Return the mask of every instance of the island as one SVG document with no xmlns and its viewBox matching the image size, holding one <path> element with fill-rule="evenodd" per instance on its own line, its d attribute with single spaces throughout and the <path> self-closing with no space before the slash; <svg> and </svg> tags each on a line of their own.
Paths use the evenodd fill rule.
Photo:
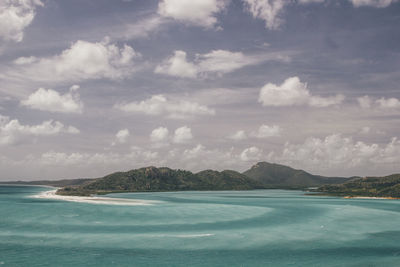
<svg viewBox="0 0 400 267">
<path fill-rule="evenodd" d="M 266 162 L 258 162 L 242 173 L 232 170 L 217 171 L 213 170 L 205 170 L 195 173 L 185 170 L 151 166 L 122 172 L 115 172 L 99 178 L 88 178 L 52 180 L 1 182 L 0 184 L 42 185 L 60 187 L 55 194 L 65 196 L 83 196 L 102 195 L 110 193 L 145 192 L 188 191 L 210 191 L 233 190 L 280 189 L 304 190 L 314 195 L 323 195 L 349 197 L 400 198 L 400 173 L 382 177 L 328 177 L 309 173 L 303 170 L 295 169 L 288 166 Z"/>
<path fill-rule="evenodd" d="M 330 185 L 324 185 L 311 191 L 317 192 L 328 195 L 340 196 L 347 197 L 362 197 L 385 198 L 400 198 L 400 174 L 394 174 L 389 176 L 379 177 L 372 177 L 354 178 L 342 184 Z"/>
<path fill-rule="evenodd" d="M 243 190 L 266 189 L 304 189 L 315 186 L 343 183 L 347 179 L 342 177 L 325 177 L 310 174 L 302 170 L 297 170 L 287 166 L 264 162 L 259 162 L 243 173 L 231 170 L 218 171 L 212 170 L 206 170 L 195 173 L 184 170 L 175 170 L 165 167 L 158 168 L 153 166 L 132 170 L 125 172 L 116 172 L 97 179 L 89 180 L 77 185 L 65 186 L 57 191 L 57 195 L 80 196 L 86 196 L 112 193 L 131 192 L 179 191 L 198 191 Z"/>
</svg>

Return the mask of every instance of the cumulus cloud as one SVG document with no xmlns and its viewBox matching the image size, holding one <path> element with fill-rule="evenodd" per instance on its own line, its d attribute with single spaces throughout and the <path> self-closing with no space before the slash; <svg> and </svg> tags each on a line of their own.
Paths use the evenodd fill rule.
<svg viewBox="0 0 400 267">
<path fill-rule="evenodd" d="M 200 26 L 206 28 L 213 28 L 217 24 L 217 20 L 216 15 L 222 11 L 226 8 L 228 2 L 224 0 L 163 0 L 159 2 L 158 13 L 162 16 L 174 19 L 188 24 Z"/>
<path fill-rule="evenodd" d="M 375 100 L 367 95 L 364 96 L 356 98 L 361 108 L 366 109 L 377 108 L 385 110 L 392 109 L 396 109 L 400 108 L 400 100 L 396 98 L 388 98 L 382 97 L 379 99 L 375 99 Z"/>
<path fill-rule="evenodd" d="M 258 131 L 253 134 L 255 137 L 260 138 L 264 138 L 275 137 L 280 136 L 281 132 L 281 128 L 277 125 L 269 126 L 265 124 L 264 124 L 259 127 Z"/>
<path fill-rule="evenodd" d="M 244 130 L 240 130 L 229 136 L 227 137 L 230 139 L 238 141 L 247 139 L 247 138 L 251 137 L 258 138 L 262 139 L 263 138 L 277 137 L 280 136 L 282 130 L 280 126 L 276 125 L 269 126 L 269 125 L 264 124 L 259 127 L 257 131 L 250 132 L 248 135 Z"/>
<path fill-rule="evenodd" d="M 56 81 L 78 81 L 90 79 L 121 79 L 130 75 L 135 69 L 133 62 L 134 59 L 140 57 L 140 54 L 135 51 L 131 46 L 125 45 L 119 47 L 115 44 L 110 43 L 107 37 L 101 42 L 91 42 L 80 40 L 72 43 L 71 47 L 63 51 L 59 54 L 51 57 L 37 58 L 19 58 L 14 61 L 17 65 L 6 74 L 13 79 L 28 79 L 41 82 Z"/>
<path fill-rule="evenodd" d="M 122 129 L 118 131 L 115 136 L 115 140 L 111 143 L 113 144 L 111 145 L 122 144 L 126 143 L 130 135 L 130 131 L 127 129 Z"/>
<path fill-rule="evenodd" d="M 240 130 L 238 131 L 233 134 L 227 137 L 230 139 L 238 141 L 247 139 L 247 135 L 245 131 L 244 130 Z"/>
<path fill-rule="evenodd" d="M 206 77 L 213 75 L 221 76 L 224 74 L 229 73 L 249 65 L 255 65 L 265 61 L 281 61 L 286 62 L 290 60 L 289 56 L 281 53 L 267 53 L 260 55 L 253 55 L 251 56 L 245 55 L 241 52 L 233 52 L 226 50 L 214 50 L 208 53 L 202 54 L 196 54 L 193 62 L 188 61 L 186 51 L 176 50 L 173 55 L 167 58 L 155 68 L 155 73 L 184 78 L 197 78 Z"/>
<path fill-rule="evenodd" d="M 265 27 L 271 30 L 275 30 L 279 28 L 283 22 L 283 20 L 281 17 L 283 12 L 286 5 L 290 3 L 290 1 L 284 0 L 243 0 L 245 4 L 247 11 L 251 13 L 251 15 L 255 18 L 261 19 L 265 21 Z"/>
<path fill-rule="evenodd" d="M 183 144 L 183 143 L 187 143 L 194 138 L 193 137 L 193 136 L 190 128 L 186 126 L 182 126 L 184 127 L 177 128 L 174 133 L 173 140 L 174 143 Z"/>
<path fill-rule="evenodd" d="M 389 98 L 387 99 L 383 97 L 377 100 L 376 101 L 380 108 L 387 109 L 400 108 L 400 100 L 396 98 Z"/>
<path fill-rule="evenodd" d="M 169 131 L 167 128 L 163 127 L 158 127 L 151 132 L 150 136 L 150 140 L 155 143 L 162 144 L 166 144 L 164 143 L 168 142 L 169 135 Z"/>
<path fill-rule="evenodd" d="M 24 30 L 27 27 L 31 24 L 36 14 L 36 8 L 39 6 L 43 6 L 43 3 L 39 0 L 2 0 L 0 3 L 0 38 L 6 41 L 11 41 L 20 42 L 23 40 Z"/>
<path fill-rule="evenodd" d="M 244 149 L 240 155 L 240 159 L 243 161 L 252 161 L 252 162 L 260 160 L 262 157 L 262 150 L 254 146 Z"/>
<path fill-rule="evenodd" d="M 32 56 L 28 57 L 20 57 L 14 60 L 14 64 L 19 65 L 31 64 L 32 63 L 37 61 L 38 59 L 36 57 Z"/>
<path fill-rule="evenodd" d="M 350 169 L 356 167 L 364 167 L 367 169 L 371 166 L 376 166 L 376 164 L 398 164 L 400 155 L 400 142 L 397 138 L 393 138 L 388 144 L 379 145 L 374 143 L 369 144 L 361 141 L 355 141 L 350 137 L 344 137 L 339 134 L 332 134 L 322 139 L 313 137 L 307 138 L 303 144 L 294 144 L 286 143 L 280 161 L 285 162 L 290 164 L 299 165 L 313 169 L 317 166 L 322 169 L 333 169 L 337 168 L 344 169 Z"/>
<path fill-rule="evenodd" d="M 393 3 L 398 2 L 398 0 L 349 0 L 353 5 L 354 7 L 371 6 L 369 7 L 383 8 L 387 7 Z"/>
<path fill-rule="evenodd" d="M 25 137 L 34 136 L 47 136 L 56 135 L 64 132 L 65 133 L 75 134 L 80 133 L 78 129 L 72 126 L 66 127 L 61 122 L 57 121 L 49 120 L 37 125 L 24 125 L 20 123 L 17 119 L 10 120 L 10 118 L 5 116 L 0 115 L 0 145 L 5 145 L 14 144 Z"/>
<path fill-rule="evenodd" d="M 45 111 L 65 113 L 82 113 L 83 108 L 83 104 L 77 91 L 79 88 L 79 86 L 75 85 L 70 88 L 69 92 L 63 95 L 54 90 L 50 89 L 39 88 L 36 92 L 32 93 L 26 100 L 21 101 L 21 105 L 34 109 Z"/>
<path fill-rule="evenodd" d="M 365 95 L 367 96 L 359 97 L 357 98 L 358 104 L 359 102 L 360 107 L 366 109 L 371 107 L 371 102 L 372 102 L 369 96 Z"/>
<path fill-rule="evenodd" d="M 202 115 L 215 115 L 215 110 L 201 104 L 184 100 L 179 100 L 169 99 L 162 95 L 155 95 L 150 98 L 139 102 L 135 102 L 125 103 L 116 104 L 115 107 L 126 112 L 141 113 L 148 115 L 152 115 L 165 116 L 168 118 L 177 119 L 182 119 L 195 116 Z"/>
<path fill-rule="evenodd" d="M 186 56 L 186 52 L 178 50 L 174 52 L 174 55 L 168 58 L 155 68 L 155 73 L 163 74 L 185 78 L 193 78 L 197 77 L 198 70 L 196 65 L 192 63 L 187 61 Z"/>
<path fill-rule="evenodd" d="M 298 77 L 294 76 L 286 79 L 281 85 L 277 85 L 272 83 L 268 83 L 261 88 L 258 101 L 262 103 L 263 106 L 285 106 L 304 105 L 308 105 L 314 107 L 326 107 L 340 104 L 344 100 L 344 96 L 340 94 L 335 96 L 325 97 L 315 96 L 311 94 L 307 87 L 307 83 L 302 83 Z"/>
</svg>

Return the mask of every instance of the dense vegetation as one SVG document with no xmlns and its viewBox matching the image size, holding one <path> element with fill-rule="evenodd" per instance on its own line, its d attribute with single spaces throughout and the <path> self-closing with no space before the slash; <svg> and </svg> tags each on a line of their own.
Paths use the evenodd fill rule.
<svg viewBox="0 0 400 267">
<path fill-rule="evenodd" d="M 343 184 L 337 185 L 326 185 L 322 186 L 314 191 L 323 192 L 329 194 L 341 196 L 358 196 L 381 197 L 387 197 L 400 198 L 400 174 L 393 174 L 393 175 L 382 177 L 369 177 L 353 179 Z"/>
<path fill-rule="evenodd" d="M 302 170 L 297 170 L 287 166 L 265 162 L 259 162 L 243 173 L 245 175 L 264 184 L 267 188 L 303 188 L 323 185 L 324 184 L 337 184 L 345 182 L 347 178 L 339 177 L 328 177 L 313 175 Z"/>
<path fill-rule="evenodd" d="M 174 170 L 164 167 L 162 168 L 150 167 L 137 169 L 126 172 L 117 172 L 95 180 L 87 182 L 79 186 L 67 186 L 57 191 L 57 194 L 66 195 L 81 195 L 102 194 L 114 192 L 134 192 L 157 191 L 173 191 L 196 190 L 245 190 L 263 188 L 262 184 L 235 171 L 224 171 L 220 172 L 209 170 L 203 171 L 195 174 L 189 171 L 181 170 Z"/>
</svg>

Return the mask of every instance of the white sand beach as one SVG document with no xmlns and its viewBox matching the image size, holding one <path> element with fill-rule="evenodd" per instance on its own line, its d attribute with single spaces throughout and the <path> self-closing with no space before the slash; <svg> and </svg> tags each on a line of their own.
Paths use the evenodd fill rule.
<svg viewBox="0 0 400 267">
<path fill-rule="evenodd" d="M 57 189 L 53 189 L 55 190 L 45 191 L 40 193 L 36 195 L 32 196 L 33 198 L 48 199 L 52 199 L 66 201 L 95 204 L 118 205 L 138 206 L 141 205 L 153 205 L 160 202 L 156 201 L 142 200 L 129 199 L 117 198 L 103 197 L 91 196 L 87 197 L 83 196 L 64 196 L 56 194 Z"/>
</svg>

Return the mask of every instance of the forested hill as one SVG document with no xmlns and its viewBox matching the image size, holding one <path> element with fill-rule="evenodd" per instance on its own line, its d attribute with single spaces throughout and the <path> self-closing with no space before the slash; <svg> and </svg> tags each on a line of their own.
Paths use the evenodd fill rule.
<svg viewBox="0 0 400 267">
<path fill-rule="evenodd" d="M 400 198 L 400 174 L 394 174 L 389 176 L 381 177 L 367 177 L 363 178 L 353 179 L 343 184 L 337 185 L 326 185 L 322 186 L 315 190 L 316 191 L 339 196 L 355 196 L 378 197 L 387 197 Z"/>
<path fill-rule="evenodd" d="M 66 195 L 81 195 L 102 194 L 116 192 L 135 192 L 158 191 L 173 191 L 196 190 L 241 190 L 260 189 L 265 187 L 261 183 L 235 171 L 228 170 L 220 172 L 209 170 L 202 171 L 195 174 L 189 171 L 181 170 L 175 170 L 164 167 L 160 168 L 152 167 L 147 167 L 124 172 L 117 172 L 88 182 L 78 186 L 67 186 L 57 191 L 57 194 Z"/>
<path fill-rule="evenodd" d="M 302 170 L 293 169 L 293 168 L 283 165 L 265 162 L 259 162 L 243 173 L 245 175 L 264 184 L 264 185 L 268 187 L 285 188 L 301 188 L 324 185 L 325 184 L 338 184 L 346 182 L 349 178 L 339 177 L 329 177 L 314 175 Z"/>
</svg>

